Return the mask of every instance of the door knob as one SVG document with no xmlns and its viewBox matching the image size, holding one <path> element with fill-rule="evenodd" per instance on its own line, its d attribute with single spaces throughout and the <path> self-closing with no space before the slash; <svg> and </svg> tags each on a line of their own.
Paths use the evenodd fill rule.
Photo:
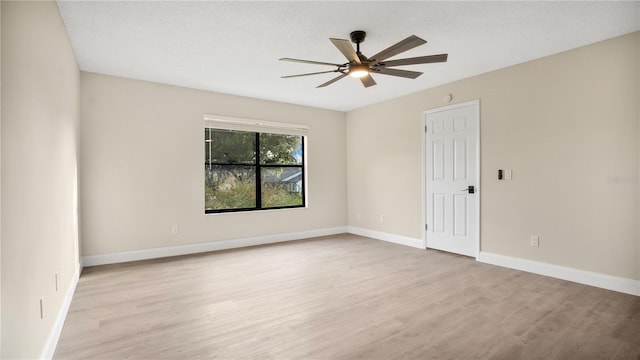
<svg viewBox="0 0 640 360">
<path fill-rule="evenodd" d="M 468 191 L 470 195 L 471 194 L 475 193 L 475 189 L 473 185 L 469 185 L 467 189 L 463 189 L 462 191 Z"/>
</svg>

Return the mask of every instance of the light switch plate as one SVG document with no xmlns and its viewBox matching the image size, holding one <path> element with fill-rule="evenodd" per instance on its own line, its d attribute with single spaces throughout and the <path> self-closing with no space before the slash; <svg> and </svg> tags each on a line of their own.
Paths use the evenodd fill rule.
<svg viewBox="0 0 640 360">
<path fill-rule="evenodd" d="M 508 169 L 506 170 L 505 171 L 505 179 L 507 180 L 511 180 L 512 178 L 512 170 Z"/>
</svg>

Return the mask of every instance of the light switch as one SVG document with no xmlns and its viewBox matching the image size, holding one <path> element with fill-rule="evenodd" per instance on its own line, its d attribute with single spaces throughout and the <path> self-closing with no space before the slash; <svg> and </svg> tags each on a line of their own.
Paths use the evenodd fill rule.
<svg viewBox="0 0 640 360">
<path fill-rule="evenodd" d="M 512 178 L 512 170 L 508 169 L 506 170 L 505 171 L 505 176 L 504 176 L 506 180 L 511 180 Z"/>
</svg>

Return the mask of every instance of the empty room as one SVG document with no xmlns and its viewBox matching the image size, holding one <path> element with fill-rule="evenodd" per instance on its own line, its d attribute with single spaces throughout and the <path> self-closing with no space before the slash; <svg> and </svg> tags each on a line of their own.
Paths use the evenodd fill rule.
<svg viewBox="0 0 640 360">
<path fill-rule="evenodd" d="M 0 95 L 0 359 L 640 359 L 640 1 L 509 2 L 386 1 L 0 1 L 1 64 Z"/>
</svg>

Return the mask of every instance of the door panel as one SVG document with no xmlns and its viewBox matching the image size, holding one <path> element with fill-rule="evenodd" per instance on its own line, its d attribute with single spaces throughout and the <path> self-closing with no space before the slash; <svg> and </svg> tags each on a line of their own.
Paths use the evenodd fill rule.
<svg viewBox="0 0 640 360">
<path fill-rule="evenodd" d="M 444 154 L 445 154 L 444 146 L 445 146 L 444 142 L 434 141 L 432 146 L 433 152 L 432 151 L 433 157 L 433 180 L 444 180 L 445 166 L 445 158 Z"/>
<path fill-rule="evenodd" d="M 454 194 L 453 197 L 454 212 L 453 221 L 454 221 L 453 234 L 455 236 L 467 236 L 468 232 L 468 223 L 467 219 L 468 211 L 468 196 L 464 195 Z"/>
<path fill-rule="evenodd" d="M 479 163 L 478 152 L 479 103 L 475 101 L 454 106 L 450 106 L 425 112 L 424 119 L 426 128 L 425 149 L 425 185 L 426 243 L 427 247 L 475 257 L 478 251 L 479 193 L 469 194 L 469 185 L 478 188 Z"/>
<path fill-rule="evenodd" d="M 467 179 L 467 170 L 468 166 L 467 157 L 467 142 L 465 138 L 461 139 L 453 139 L 454 149 L 454 157 L 453 155 L 454 162 L 453 167 L 454 171 L 453 180 L 463 180 Z"/>
<path fill-rule="evenodd" d="M 444 233 L 445 229 L 445 194 L 433 194 L 433 232 L 438 233 Z"/>
</svg>

